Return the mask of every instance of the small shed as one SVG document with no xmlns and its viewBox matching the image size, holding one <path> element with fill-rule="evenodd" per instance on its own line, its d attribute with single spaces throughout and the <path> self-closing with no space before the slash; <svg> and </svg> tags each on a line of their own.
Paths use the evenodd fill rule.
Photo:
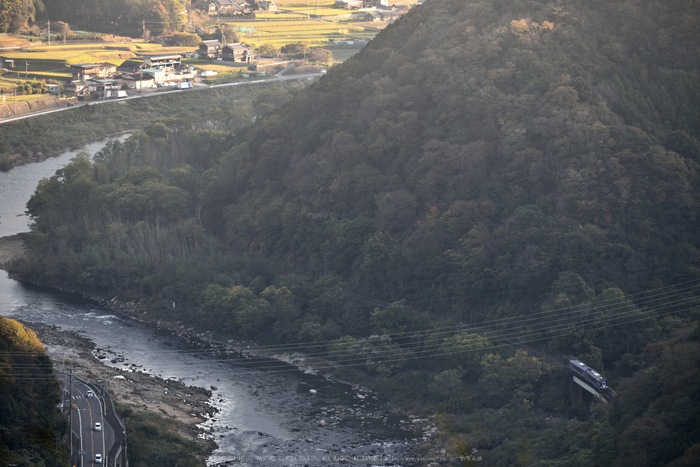
<svg viewBox="0 0 700 467">
<path fill-rule="evenodd" d="M 46 86 L 51 94 L 59 94 L 60 92 L 60 85 L 56 84 L 46 84 Z"/>
</svg>

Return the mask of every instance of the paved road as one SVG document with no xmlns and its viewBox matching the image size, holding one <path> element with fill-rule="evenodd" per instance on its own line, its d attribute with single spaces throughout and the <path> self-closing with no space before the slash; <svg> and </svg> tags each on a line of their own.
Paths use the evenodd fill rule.
<svg viewBox="0 0 700 467">
<path fill-rule="evenodd" d="M 74 456 L 76 467 L 85 467 L 94 465 L 95 454 L 101 454 L 103 458 L 102 466 L 107 464 L 106 454 L 114 441 L 114 429 L 106 420 L 103 415 L 103 402 L 98 395 L 88 397 L 88 391 L 92 391 L 90 387 L 80 380 L 74 379 L 72 385 L 72 412 L 72 431 L 79 436 L 80 451 L 86 452 L 82 457 Z M 59 375 L 63 385 L 64 397 L 68 399 L 70 392 L 68 382 L 69 378 L 65 375 Z M 97 421 L 102 425 L 102 431 L 95 431 L 94 426 Z"/>
<path fill-rule="evenodd" d="M 130 95 L 126 98 L 113 98 L 102 101 L 80 102 L 75 103 L 72 107 L 58 107 L 51 109 L 36 111 L 16 116 L 0 118 L 0 124 L 47 114 L 69 110 L 75 107 L 90 105 L 108 104 L 127 100 L 160 96 L 172 93 L 189 92 L 205 90 L 215 88 L 246 85 L 269 82 L 312 78 L 322 76 L 322 73 L 310 73 L 308 74 L 302 74 L 286 76 L 275 76 L 267 78 L 248 81 L 218 84 L 209 86 L 203 85 L 193 87 L 193 88 L 182 90 L 175 89 L 166 91 L 145 91 L 141 93 L 133 91 L 129 91 Z"/>
</svg>

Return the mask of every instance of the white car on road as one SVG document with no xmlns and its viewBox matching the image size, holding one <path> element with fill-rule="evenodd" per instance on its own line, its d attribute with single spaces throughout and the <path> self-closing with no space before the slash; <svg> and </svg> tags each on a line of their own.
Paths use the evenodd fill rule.
<svg viewBox="0 0 700 467">
<path fill-rule="evenodd" d="M 102 426 L 100 422 L 96 422 L 94 425 L 94 431 L 102 431 Z"/>
<path fill-rule="evenodd" d="M 102 462 L 102 455 L 100 454 L 95 454 L 95 463 L 97 463 L 101 464 Z"/>
</svg>

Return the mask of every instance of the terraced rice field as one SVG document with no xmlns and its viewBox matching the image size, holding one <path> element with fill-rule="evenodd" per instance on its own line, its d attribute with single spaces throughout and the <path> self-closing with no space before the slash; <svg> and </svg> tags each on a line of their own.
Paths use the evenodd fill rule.
<svg viewBox="0 0 700 467">
<path fill-rule="evenodd" d="M 299 1 L 301 0 L 280 0 L 275 2 L 278 6 L 278 8 L 289 9 L 296 7 L 302 7 L 315 6 L 316 4 L 315 0 Z M 335 0 L 319 0 L 318 3 L 319 7 L 328 7 L 335 4 Z"/>
<path fill-rule="evenodd" d="M 27 39 L 17 36 L 5 34 L 0 34 L 0 48 L 9 47 L 21 47 L 25 46 L 30 43 Z"/>
<path fill-rule="evenodd" d="M 0 78 L 0 89 L 5 88 L 15 87 L 15 82 L 8 80 L 7 80 Z"/>
<path fill-rule="evenodd" d="M 3 53 L 3 57 L 15 60 L 17 66 L 15 70 L 23 74 L 26 61 L 30 74 L 35 72 L 52 73 L 68 73 L 68 67 L 72 64 L 107 62 L 120 65 L 125 59 L 140 58 L 157 55 L 178 54 L 193 50 L 195 47 L 164 47 L 158 44 L 133 43 L 131 44 L 117 44 L 59 45 L 33 47 L 29 49 L 8 51 Z"/>
<path fill-rule="evenodd" d="M 239 22 L 232 22 L 226 23 L 239 27 L 248 28 L 253 27 L 256 31 L 240 34 L 241 41 L 253 45 L 271 44 L 278 48 L 287 44 L 299 42 L 307 43 L 313 47 L 322 47 L 328 45 L 333 40 L 371 39 L 378 34 L 379 29 L 366 22 L 338 22 L 307 20 L 295 21 Z"/>
<path fill-rule="evenodd" d="M 272 21 L 277 20 L 296 20 L 304 17 L 299 15 L 286 13 L 277 13 L 271 12 L 269 13 L 256 13 L 256 19 L 261 20 L 268 20 Z"/>
<path fill-rule="evenodd" d="M 322 9 L 324 10 L 348 13 L 350 10 L 343 9 L 334 7 L 335 0 L 319 0 L 317 5 L 314 0 L 308 0 L 304 2 L 297 0 L 280 0 L 275 2 L 277 3 L 279 9 L 294 10 L 305 10 L 312 9 L 311 13 L 313 14 L 313 10 L 318 8 L 319 13 Z M 418 0 L 389 0 L 389 5 L 392 5 L 396 3 L 401 3 L 408 6 L 415 4 Z"/>
<path fill-rule="evenodd" d="M 120 44 L 106 43 L 104 44 L 88 44 L 68 45 L 58 44 L 50 46 L 38 46 L 27 49 L 5 51 L 1 52 L 4 58 L 14 59 L 16 64 L 15 69 L 4 74 L 2 87 L 12 87 L 16 84 L 13 79 L 23 80 L 28 79 L 56 79 L 65 81 L 71 78 L 69 66 L 73 64 L 108 62 L 119 66 L 125 59 L 140 58 L 159 55 L 180 54 L 191 51 L 196 47 L 164 47 L 160 44 L 140 43 L 132 43 Z"/>
<path fill-rule="evenodd" d="M 293 7 L 285 8 L 285 9 L 307 15 L 330 16 L 334 16 L 347 15 L 351 13 L 349 10 L 340 9 L 336 8 L 326 8 L 311 6 L 296 7 L 292 6 Z"/>
<path fill-rule="evenodd" d="M 288 10 L 308 15 L 331 16 L 342 15 L 346 15 L 351 12 L 348 10 L 338 8 L 334 8 L 335 0 L 319 0 L 318 4 L 313 1 L 303 3 L 293 0 L 290 2 L 278 2 L 278 9 Z"/>
</svg>

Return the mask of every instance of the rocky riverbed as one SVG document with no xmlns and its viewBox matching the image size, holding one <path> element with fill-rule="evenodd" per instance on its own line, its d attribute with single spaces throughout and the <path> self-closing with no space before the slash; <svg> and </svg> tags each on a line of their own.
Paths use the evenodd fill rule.
<svg viewBox="0 0 700 467">
<path fill-rule="evenodd" d="M 234 356 L 256 359 L 270 359 L 285 363 L 305 374 L 321 376 L 328 381 L 344 384 L 347 390 L 345 394 L 355 399 L 351 405 L 339 405 L 320 407 L 314 415 L 313 422 L 320 429 L 310 436 L 303 436 L 298 439 L 283 441 L 260 432 L 251 435 L 262 440 L 260 455 L 264 460 L 266 452 L 283 452 L 290 456 L 287 460 L 307 458 L 308 461 L 297 465 L 375 465 L 376 461 L 383 465 L 410 466 L 417 465 L 447 465 L 451 463 L 424 461 L 428 459 L 447 459 L 444 450 L 434 451 L 438 439 L 442 436 L 433 418 L 420 418 L 402 411 L 389 403 L 379 401 L 379 395 L 363 387 L 332 377 L 333 364 L 322 359 L 310 358 L 302 353 L 274 354 L 257 350 L 255 344 L 231 340 L 223 341 L 215 338 L 212 332 L 200 332 L 180 322 L 174 323 L 151 319 L 145 311 L 145 302 L 120 302 L 117 297 L 107 301 L 101 301 L 100 305 L 118 314 L 151 325 L 168 334 L 210 354 L 223 358 Z M 352 426 L 370 431 L 372 426 L 391 424 L 390 418 L 395 423 L 398 418 L 403 441 L 377 442 L 369 435 L 351 439 L 339 434 L 345 427 Z M 237 427 L 218 425 L 215 418 L 204 425 L 208 432 L 205 437 L 215 441 Z M 219 467 L 246 464 L 246 458 L 229 460 L 212 464 Z M 270 465 L 296 465 L 288 463 L 277 454 L 269 456 Z M 318 456 L 308 456 L 310 447 L 318 452 Z M 420 452 L 424 455 L 416 458 L 416 452 Z M 310 395 L 315 394 L 315 390 L 310 389 Z"/>
<path fill-rule="evenodd" d="M 256 349 L 252 343 L 216 340 L 210 332 L 198 332 L 182 323 L 166 323 L 150 319 L 143 303 L 122 303 L 116 298 L 102 303 L 99 309 L 89 305 L 81 309 L 57 302 L 16 306 L 13 311 L 19 320 L 25 317 L 44 343 L 58 366 L 72 365 L 77 375 L 92 381 L 103 380 L 114 394 L 115 401 L 135 409 L 172 417 L 182 422 L 181 433 L 216 447 L 208 458 L 209 466 L 239 465 L 257 466 L 280 465 L 378 465 L 427 465 L 431 463 L 413 461 L 416 452 L 426 453 L 434 450 L 441 435 L 432 419 L 421 419 L 401 411 L 365 388 L 347 383 L 341 384 L 330 375 L 328 363 L 301 354 L 269 355 Z M 65 322 L 71 332 L 55 327 L 54 322 Z M 305 460 L 300 463 L 290 463 L 291 459 Z"/>
<path fill-rule="evenodd" d="M 236 449 L 247 454 L 239 458 L 229 453 L 210 460 L 210 465 L 220 466 L 237 465 L 297 465 L 289 462 L 294 459 L 307 460 L 298 465 L 367 465 L 382 459 L 381 465 L 426 465 L 409 461 L 418 444 L 430 443 L 436 434 L 435 424 L 429 419 L 418 419 L 387 404 L 378 403 L 378 395 L 359 386 L 345 385 L 345 396 L 355 402 L 320 406 L 312 411 L 311 418 L 297 425 L 300 431 L 291 439 L 257 431 L 243 430 L 234 424 L 220 419 L 215 405 L 227 402 L 218 398 L 219 388 L 214 386 L 204 388 L 186 385 L 179 381 L 160 378 L 149 373 L 147 369 L 129 362 L 109 348 L 101 348 L 88 339 L 75 332 L 67 332 L 55 326 L 33 322 L 28 325 L 35 331 L 58 367 L 72 366 L 75 375 L 94 382 L 100 379 L 108 386 L 116 402 L 140 410 L 171 417 L 181 421 L 181 434 L 208 446 L 210 450 L 233 433 L 249 450 Z M 212 339 L 206 334 L 194 335 L 190 329 L 170 330 L 174 338 L 183 340 L 211 354 L 225 355 L 238 352 L 233 350 L 234 343 L 223 344 Z M 396 425 L 398 418 L 400 430 L 405 434 L 392 441 L 377 441 L 370 433 L 379 426 Z M 305 371 L 310 372 L 308 363 L 300 353 L 283 359 Z M 312 400 L 318 397 L 313 390 L 307 389 L 307 397 Z M 260 397 L 265 399 L 265 388 L 260 387 Z"/>
<path fill-rule="evenodd" d="M 182 422 L 181 434 L 192 439 L 204 439 L 206 431 L 197 426 L 216 415 L 216 410 L 210 403 L 211 391 L 204 388 L 186 385 L 179 381 L 167 380 L 141 372 L 136 366 L 127 371 L 102 364 L 108 357 L 108 352 L 95 346 L 92 341 L 75 333 L 64 331 L 55 326 L 38 323 L 24 323 L 34 331 L 45 346 L 49 355 L 59 370 L 68 371 L 69 367 L 73 369 L 73 375 L 87 381 L 95 382 L 101 379 L 112 395 L 115 402 L 138 410 L 167 416 Z"/>
</svg>

